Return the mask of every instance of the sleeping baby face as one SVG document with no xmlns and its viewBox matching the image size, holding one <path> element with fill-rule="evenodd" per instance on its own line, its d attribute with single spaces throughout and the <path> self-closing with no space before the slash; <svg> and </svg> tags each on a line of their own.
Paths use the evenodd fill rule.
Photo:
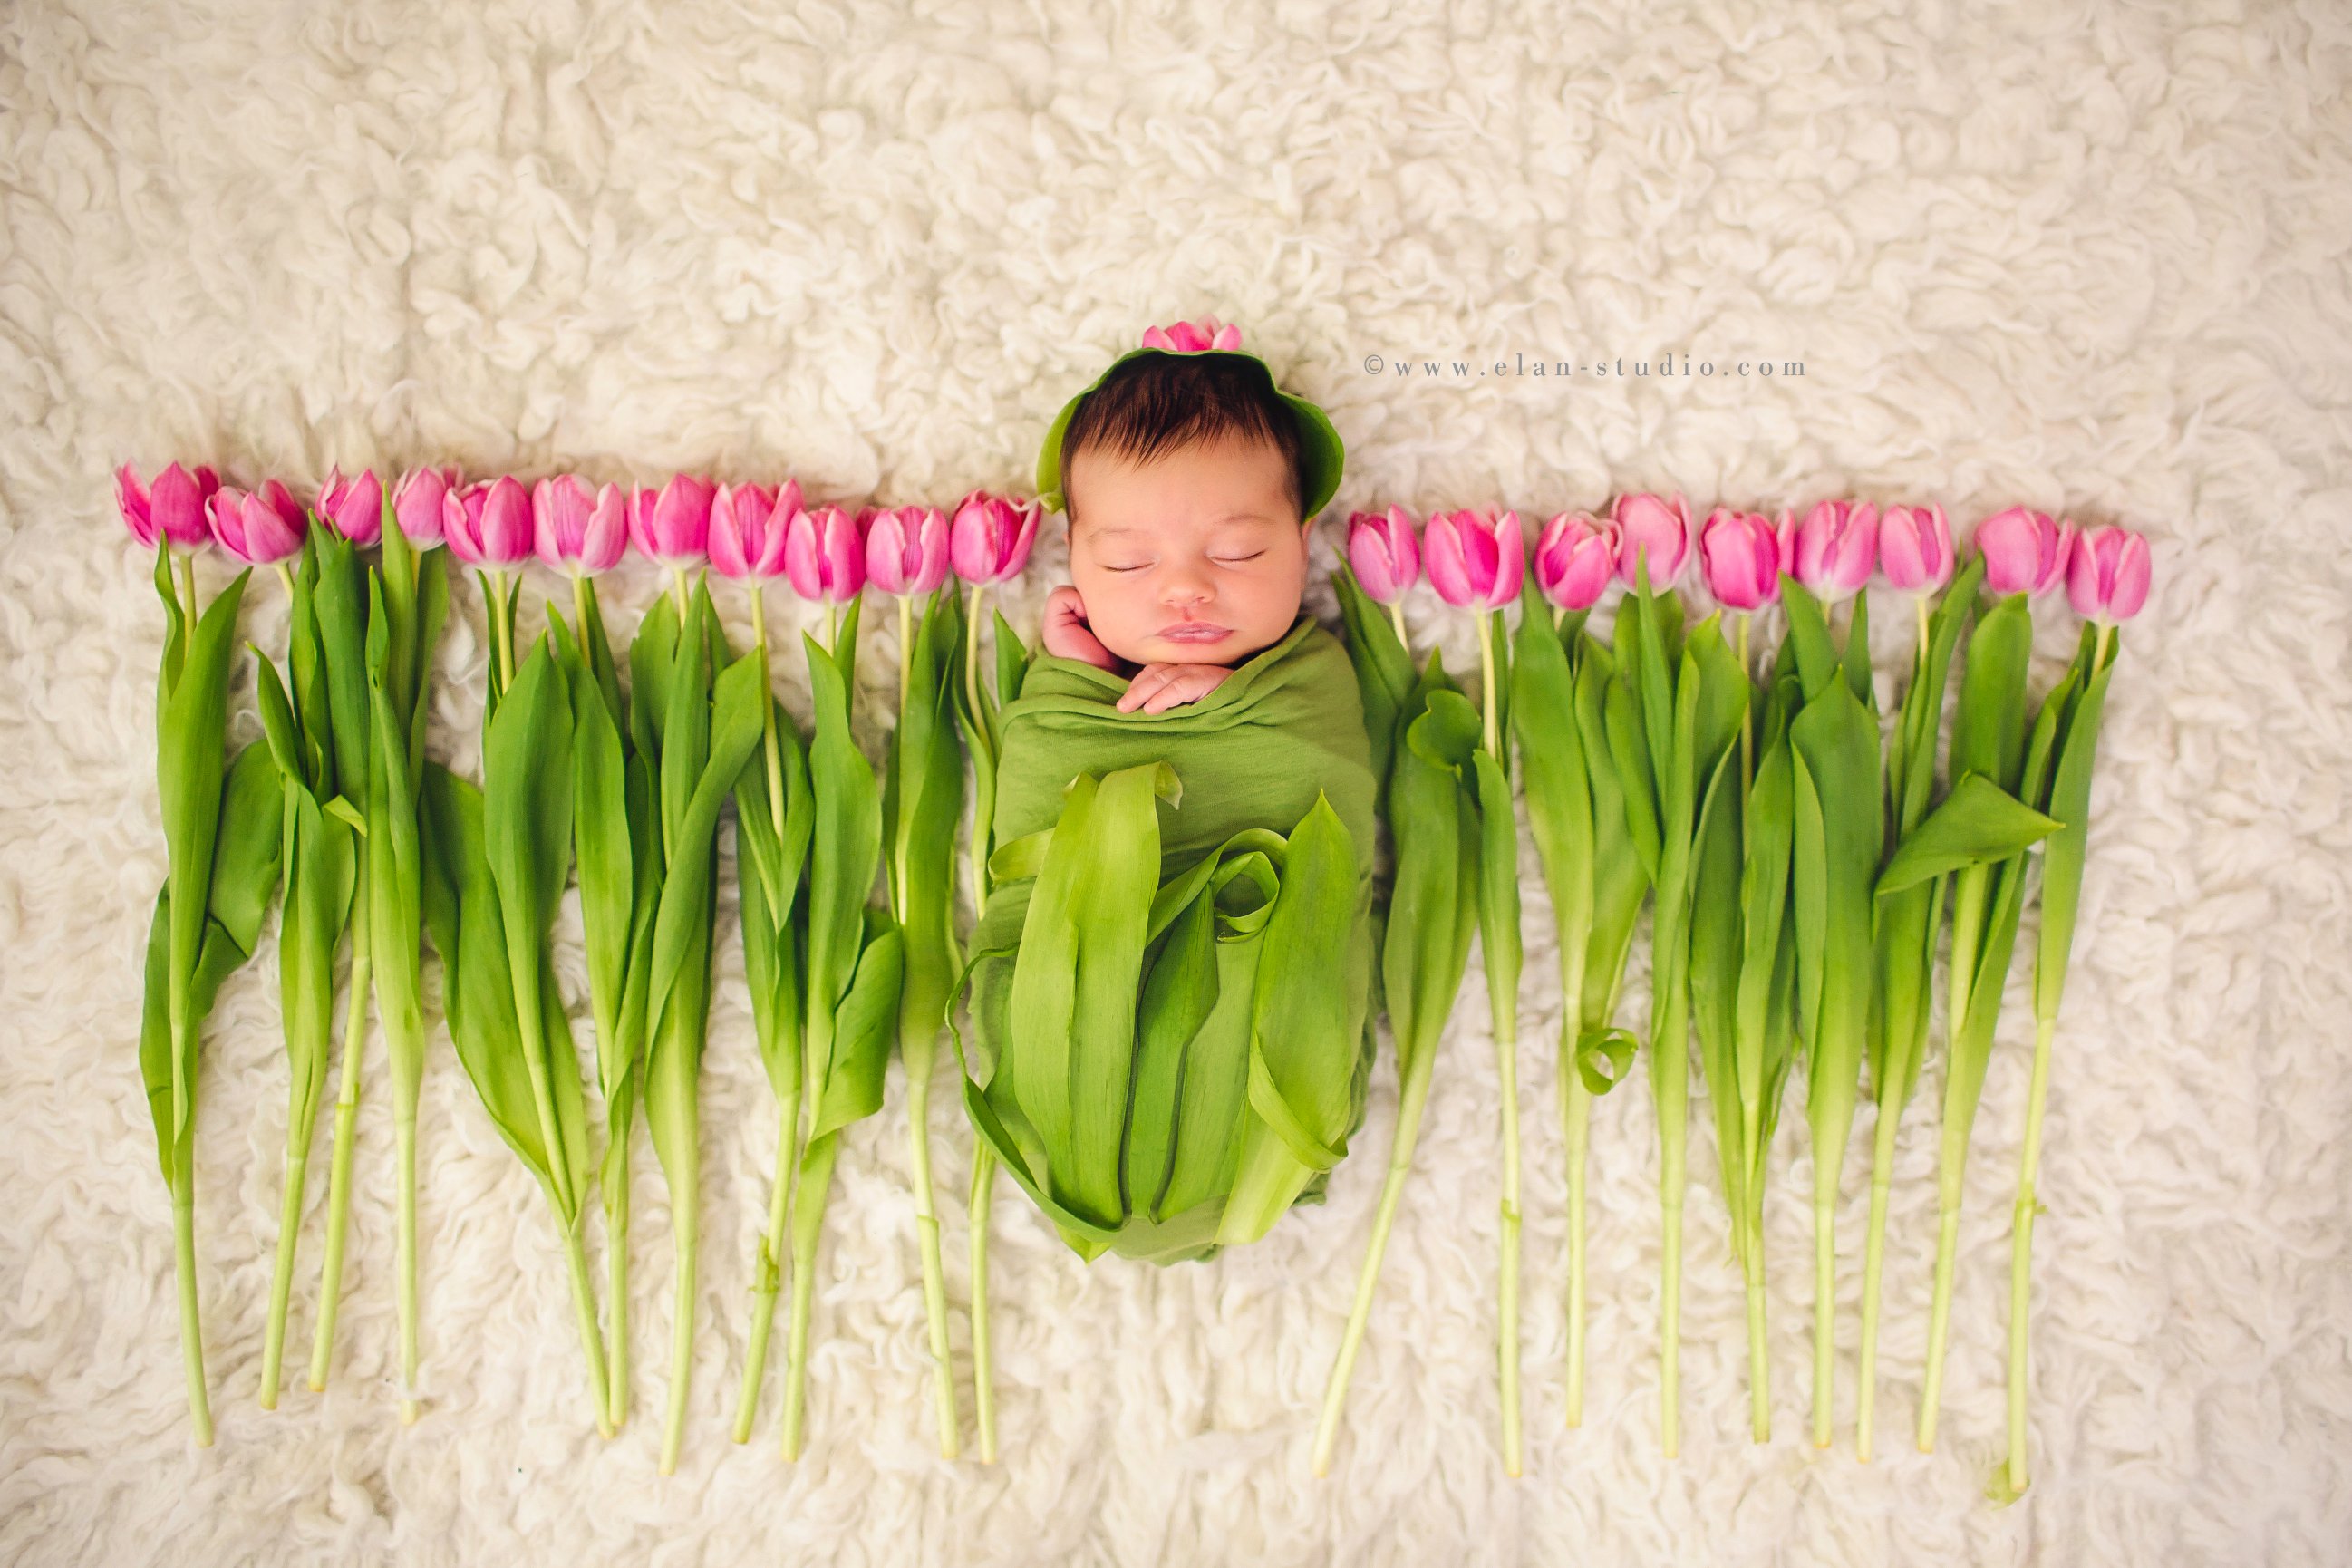
<svg viewBox="0 0 2352 1568">
<path fill-rule="evenodd" d="M 1090 630 L 1111 654 L 1136 664 L 1204 664 L 1230 668 L 1283 638 L 1299 613 L 1307 564 L 1307 523 L 1300 519 L 1285 458 L 1272 444 L 1224 436 L 1160 453 L 1145 462 L 1092 445 L 1072 457 L 1065 480 L 1072 510 L 1071 573 Z"/>
</svg>

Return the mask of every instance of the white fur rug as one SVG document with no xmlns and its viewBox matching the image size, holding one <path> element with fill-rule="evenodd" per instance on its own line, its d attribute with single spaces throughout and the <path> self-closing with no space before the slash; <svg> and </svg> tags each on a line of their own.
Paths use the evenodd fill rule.
<svg viewBox="0 0 2352 1568">
<path fill-rule="evenodd" d="M 20 4 L 0 15 L 0 1558 L 26 1563 L 2340 1563 L 2352 1552 L 2352 45 L 2338 7 Z M 657 481 L 672 469 L 802 480 L 813 495 L 948 502 L 973 485 L 1024 489 L 1045 424 L 1139 331 L 1182 316 L 1241 324 L 1290 384 L 1325 402 L 1351 458 L 1335 519 L 1350 507 L 1506 503 L 1537 517 L 1650 487 L 1750 504 L 1940 499 L 1961 524 L 2013 501 L 2145 527 L 2158 589 L 2126 635 L 2096 786 L 2082 933 L 2053 1076 L 2033 1302 L 2035 1486 L 2008 1510 L 1983 1500 L 2001 1451 L 2009 1208 L 2030 1042 L 2024 963 L 1990 1079 L 1972 1164 L 1943 1444 L 1923 1457 L 1905 1440 L 1917 1401 L 1932 1240 L 1935 1068 L 1906 1121 L 1888 1270 L 1882 1458 L 1852 1456 L 1855 1305 L 1870 1116 L 1847 1168 L 1838 1447 L 1806 1441 L 1808 1165 L 1793 1097 L 1773 1172 L 1775 1438 L 1748 1440 L 1744 1342 L 1703 1105 L 1693 1118 L 1684 1456 L 1658 1455 L 1654 1120 L 1639 1073 L 1596 1121 L 1591 1409 L 1580 1431 L 1562 1418 L 1562 1143 L 1549 915 L 1530 895 L 1525 1077 L 1526 1478 L 1505 1479 L 1495 1454 L 1496 1095 L 1474 969 L 1443 1059 L 1335 1471 L 1307 1474 L 1314 1415 L 1369 1226 L 1395 1088 L 1384 1058 L 1357 1153 L 1265 1243 L 1206 1265 L 1081 1267 L 1009 1184 L 999 1189 L 995 1332 L 1004 1459 L 993 1469 L 933 1451 L 901 1089 L 849 1137 L 822 1263 L 810 1449 L 796 1468 L 775 1447 L 779 1365 L 756 1443 L 728 1443 L 772 1114 L 728 933 L 707 1079 L 705 1246 L 693 1421 L 681 1473 L 655 1474 L 669 1330 L 669 1236 L 662 1184 L 642 1142 L 636 1162 L 635 1416 L 614 1442 L 583 1420 L 581 1354 L 542 1202 L 437 1037 L 423 1100 L 425 1416 L 394 1418 L 390 1122 L 372 1042 L 341 1353 L 330 1392 L 254 1403 L 270 1250 L 276 1236 L 283 1073 L 271 942 L 223 996 L 207 1045 L 197 1173 L 203 1298 L 217 1446 L 192 1447 L 182 1388 L 165 1190 L 155 1167 L 134 1056 L 137 957 L 163 862 L 151 754 L 159 619 L 110 470 L 214 461 L 233 482 L 448 461 Z M 1601 379 L 1368 373 L 1365 362 L 1712 358 L 1717 374 Z M 475 764 L 480 601 L 469 584 L 436 689 L 434 746 Z M 960 1372 L 968 1141 L 942 1075 L 936 1126 Z M 291 1342 L 314 1314 L 328 1139 L 322 1119 Z M 893 634 L 866 644 L 866 711 L 877 738 L 893 681 Z M 1422 600 L 1415 631 L 1473 658 L 1467 626 Z M 1033 616 L 1064 557 L 1056 538 L 1008 608 Z M 247 633 L 283 645 L 275 588 L 257 582 Z M 1739 357 L 1803 361 L 1801 379 L 1727 374 Z M 625 628 L 653 586 L 632 568 L 616 620 Z M 2044 682 L 2072 632 L 2045 616 Z"/>
</svg>

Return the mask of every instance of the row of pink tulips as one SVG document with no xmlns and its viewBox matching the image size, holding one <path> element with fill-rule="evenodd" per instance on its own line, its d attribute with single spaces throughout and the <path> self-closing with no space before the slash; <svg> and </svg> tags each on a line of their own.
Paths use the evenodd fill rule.
<svg viewBox="0 0 2352 1568">
<path fill-rule="evenodd" d="M 1957 553 L 1941 505 L 1880 508 L 1870 502 L 1824 500 L 1798 520 L 1785 508 L 1776 519 L 1720 505 L 1696 524 L 1679 491 L 1669 499 L 1642 492 L 1619 497 L 1607 519 L 1584 511 L 1559 512 L 1541 527 L 1533 545 L 1532 569 L 1546 601 L 1564 611 L 1590 610 L 1613 580 L 1630 587 L 1644 556 L 1654 591 L 1674 587 L 1696 563 L 1698 580 L 1718 606 L 1752 613 L 1778 600 L 1783 572 L 1828 605 L 1850 598 L 1877 575 L 1898 593 L 1938 593 L 1953 577 Z M 1350 516 L 1347 547 L 1350 568 L 1369 597 L 1393 605 L 1424 574 L 1442 600 L 1459 608 L 1499 609 L 1518 597 L 1528 558 L 1518 513 L 1488 509 L 1433 512 L 1418 537 L 1403 507 Z M 2143 536 L 2115 524 L 2086 528 L 2017 505 L 1983 519 L 1974 533 L 1990 592 L 2043 595 L 2063 582 L 2076 613 L 2101 625 L 2115 625 L 2134 617 L 2145 604 L 2150 579 L 2149 551 Z"/>
<path fill-rule="evenodd" d="M 1042 512 L 1040 506 L 973 489 L 949 513 L 937 507 L 804 507 L 801 486 L 728 485 L 681 473 L 655 490 L 607 483 L 596 489 L 573 474 L 541 478 L 529 488 L 510 475 L 464 484 L 455 468 L 421 468 L 402 476 L 392 492 L 392 514 L 407 541 L 422 552 L 446 545 L 460 563 L 497 573 L 533 559 L 573 576 L 595 576 L 615 568 L 630 548 L 673 574 L 705 563 L 722 576 L 761 584 L 783 577 L 802 598 L 830 605 L 845 604 L 868 585 L 902 597 L 939 588 L 950 571 L 966 584 L 992 584 L 1015 577 L 1025 564 Z M 377 542 L 383 526 L 383 490 L 373 471 L 346 479 L 335 469 L 310 508 L 273 477 L 250 492 L 223 484 L 208 466 L 189 472 L 174 461 L 146 486 L 129 464 L 117 472 L 118 502 L 126 525 L 141 544 L 194 551 L 212 543 L 247 565 L 275 566 L 298 554 L 311 517 L 362 548 Z"/>
</svg>

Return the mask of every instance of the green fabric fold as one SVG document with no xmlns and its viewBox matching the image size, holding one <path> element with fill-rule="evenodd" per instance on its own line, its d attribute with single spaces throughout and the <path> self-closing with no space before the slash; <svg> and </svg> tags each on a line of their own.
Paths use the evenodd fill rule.
<svg viewBox="0 0 2352 1568">
<path fill-rule="evenodd" d="M 1118 710 L 1126 678 L 1043 652 L 1030 659 L 1016 700 L 1003 708 L 992 866 L 999 879 L 982 914 L 960 982 L 971 1012 L 955 1034 L 971 1123 L 1082 1257 L 1109 1250 L 1165 1264 L 1256 1238 L 1297 1201 L 1315 1201 L 1361 1120 L 1370 1065 L 1376 783 L 1357 679 L 1340 640 L 1304 613 L 1279 641 L 1248 658 L 1206 697 L 1155 714 Z"/>
</svg>

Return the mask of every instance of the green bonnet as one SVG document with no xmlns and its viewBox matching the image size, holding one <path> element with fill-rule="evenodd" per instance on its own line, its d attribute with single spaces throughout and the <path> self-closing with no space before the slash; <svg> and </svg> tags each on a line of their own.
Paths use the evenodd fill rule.
<svg viewBox="0 0 2352 1568">
<path fill-rule="evenodd" d="M 1035 484 L 1038 500 L 1048 510 L 1065 510 L 1060 450 L 1065 430 L 1080 400 L 1097 387 L 1118 365 L 1142 353 L 1219 353 L 1263 360 L 1240 349 L 1240 328 L 1208 318 L 1199 324 L 1187 321 L 1146 330 L 1140 346 L 1119 356 L 1093 383 L 1065 404 L 1047 432 L 1036 463 Z M 1344 462 L 1344 446 L 1323 411 L 1311 401 L 1280 390 L 1276 392 L 1296 415 L 1299 430 L 1304 518 L 1310 521 L 1328 504 L 1340 483 Z"/>
</svg>

